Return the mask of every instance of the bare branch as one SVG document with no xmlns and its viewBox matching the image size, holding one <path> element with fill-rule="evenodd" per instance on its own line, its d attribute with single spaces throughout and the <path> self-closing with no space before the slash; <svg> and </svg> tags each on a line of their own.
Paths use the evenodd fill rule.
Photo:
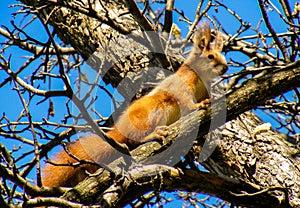
<svg viewBox="0 0 300 208">
<path fill-rule="evenodd" d="M 289 61 L 289 58 L 286 49 L 281 42 L 277 36 L 277 35 L 271 23 L 267 14 L 266 9 L 267 5 L 261 0 L 258 0 L 264 21 L 270 33 L 271 33 L 274 40 L 276 44 L 280 49 L 283 55 L 285 60 L 288 61 Z"/>
<path fill-rule="evenodd" d="M 164 25 L 162 31 L 163 32 L 167 33 L 169 34 L 171 30 L 173 21 L 173 13 L 174 1 L 176 0 L 167 0 L 165 11 Z"/>
<path fill-rule="evenodd" d="M 0 29 L 0 34 L 12 41 L 12 45 L 13 44 L 36 55 L 41 54 L 46 54 L 46 50 L 44 47 L 40 47 L 36 45 L 31 44 L 25 41 L 26 40 L 21 40 L 19 37 L 15 36 L 7 31 L 1 28 Z M 73 54 L 77 52 L 71 47 L 59 47 L 59 50 L 61 54 Z M 56 52 L 53 47 L 49 49 L 47 49 L 47 54 L 51 54 L 50 55 L 56 54 Z"/>
</svg>

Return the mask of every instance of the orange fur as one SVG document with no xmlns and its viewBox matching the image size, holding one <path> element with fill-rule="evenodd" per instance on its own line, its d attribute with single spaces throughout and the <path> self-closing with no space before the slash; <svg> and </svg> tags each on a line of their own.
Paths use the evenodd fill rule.
<svg viewBox="0 0 300 208">
<path fill-rule="evenodd" d="M 119 118 L 113 127 L 113 130 L 107 132 L 107 135 L 118 142 L 127 144 L 130 149 L 134 148 L 140 142 L 145 141 L 145 137 L 155 130 L 156 126 L 169 125 L 177 120 L 182 116 L 197 108 L 203 106 L 203 102 L 207 103 L 209 98 L 209 91 L 207 88 L 212 78 L 225 73 L 227 66 L 225 59 L 220 53 L 223 47 L 221 34 L 217 32 L 214 43 L 210 43 L 211 33 L 208 23 L 204 23 L 197 33 L 194 37 L 194 47 L 190 55 L 185 62 L 176 73 L 168 77 L 160 83 L 148 94 L 132 103 Z M 96 135 L 91 134 L 83 137 L 76 141 L 68 145 L 69 152 L 78 158 L 93 161 L 100 163 L 108 163 L 113 161 L 118 155 L 114 149 L 101 138 Z M 56 187 L 61 186 L 73 186 L 86 177 L 85 169 L 91 173 L 95 172 L 99 166 L 86 164 L 79 167 L 61 166 L 55 166 L 50 164 L 46 164 L 43 170 L 43 176 L 42 181 L 43 185 Z M 65 164 L 78 162 L 64 151 L 60 151 L 55 156 L 53 162 L 60 164 Z"/>
</svg>

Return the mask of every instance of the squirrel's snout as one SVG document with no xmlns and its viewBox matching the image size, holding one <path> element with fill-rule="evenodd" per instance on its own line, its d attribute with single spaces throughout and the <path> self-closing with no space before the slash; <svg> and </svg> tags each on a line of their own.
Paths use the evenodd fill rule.
<svg viewBox="0 0 300 208">
<path fill-rule="evenodd" d="M 221 74 L 223 74 L 228 70 L 228 66 L 227 65 L 223 65 L 222 71 L 223 73 Z"/>
<path fill-rule="evenodd" d="M 228 71 L 228 66 L 226 65 L 219 65 L 216 67 L 216 71 L 218 75 L 224 75 L 222 74 L 226 73 L 227 69 Z"/>
</svg>

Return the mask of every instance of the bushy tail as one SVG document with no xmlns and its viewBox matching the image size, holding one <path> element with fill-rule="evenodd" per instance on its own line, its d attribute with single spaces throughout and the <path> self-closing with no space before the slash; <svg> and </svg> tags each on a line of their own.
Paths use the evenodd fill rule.
<svg viewBox="0 0 300 208">
<path fill-rule="evenodd" d="M 42 173 L 42 185 L 52 187 L 59 187 L 61 186 L 72 187 L 84 179 L 88 174 L 86 173 L 94 173 L 99 167 L 99 165 L 85 164 L 79 166 L 77 165 L 81 163 L 77 159 L 90 161 L 95 162 L 101 165 L 101 163 L 107 164 L 113 161 L 119 155 L 117 151 L 101 138 L 96 135 L 93 134 L 82 137 L 74 142 L 70 143 L 67 147 L 68 153 L 64 150 L 60 150 L 54 157 L 51 161 L 54 164 L 47 163 L 44 167 Z M 74 155 L 75 157 L 70 156 Z"/>
</svg>

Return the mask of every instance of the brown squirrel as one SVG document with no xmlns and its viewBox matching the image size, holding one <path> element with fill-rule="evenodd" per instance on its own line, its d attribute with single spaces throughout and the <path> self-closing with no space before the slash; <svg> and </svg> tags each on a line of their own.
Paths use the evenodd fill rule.
<svg viewBox="0 0 300 208">
<path fill-rule="evenodd" d="M 213 42 L 211 42 L 211 30 L 208 22 L 204 22 L 199 27 L 193 38 L 194 46 L 189 56 L 175 74 L 171 75 L 161 82 L 148 94 L 133 102 L 119 118 L 111 130 L 105 134 L 120 143 L 125 143 L 131 149 L 135 148 L 137 144 L 148 140 L 147 136 L 159 126 L 172 124 L 182 116 L 195 109 L 203 107 L 209 102 L 209 92 L 208 87 L 212 79 L 225 73 L 227 69 L 227 64 L 225 58 L 221 53 L 223 46 L 223 40 L 221 32 L 216 32 L 215 37 Z M 106 164 L 113 161 L 118 155 L 116 150 L 103 139 L 93 134 L 84 136 L 74 142 L 70 143 L 67 147 L 68 152 L 61 150 L 55 156 L 52 162 L 58 164 L 65 164 L 64 166 L 60 166 L 47 163 L 43 169 L 42 185 L 47 186 L 55 187 L 64 186 L 74 186 L 79 182 L 83 180 L 87 175 L 86 171 L 93 174 L 100 166 L 89 164 L 84 164 L 79 167 L 66 166 L 66 164 L 79 162 L 76 159 L 93 161 Z M 70 154 L 76 156 L 71 158 Z"/>
</svg>

